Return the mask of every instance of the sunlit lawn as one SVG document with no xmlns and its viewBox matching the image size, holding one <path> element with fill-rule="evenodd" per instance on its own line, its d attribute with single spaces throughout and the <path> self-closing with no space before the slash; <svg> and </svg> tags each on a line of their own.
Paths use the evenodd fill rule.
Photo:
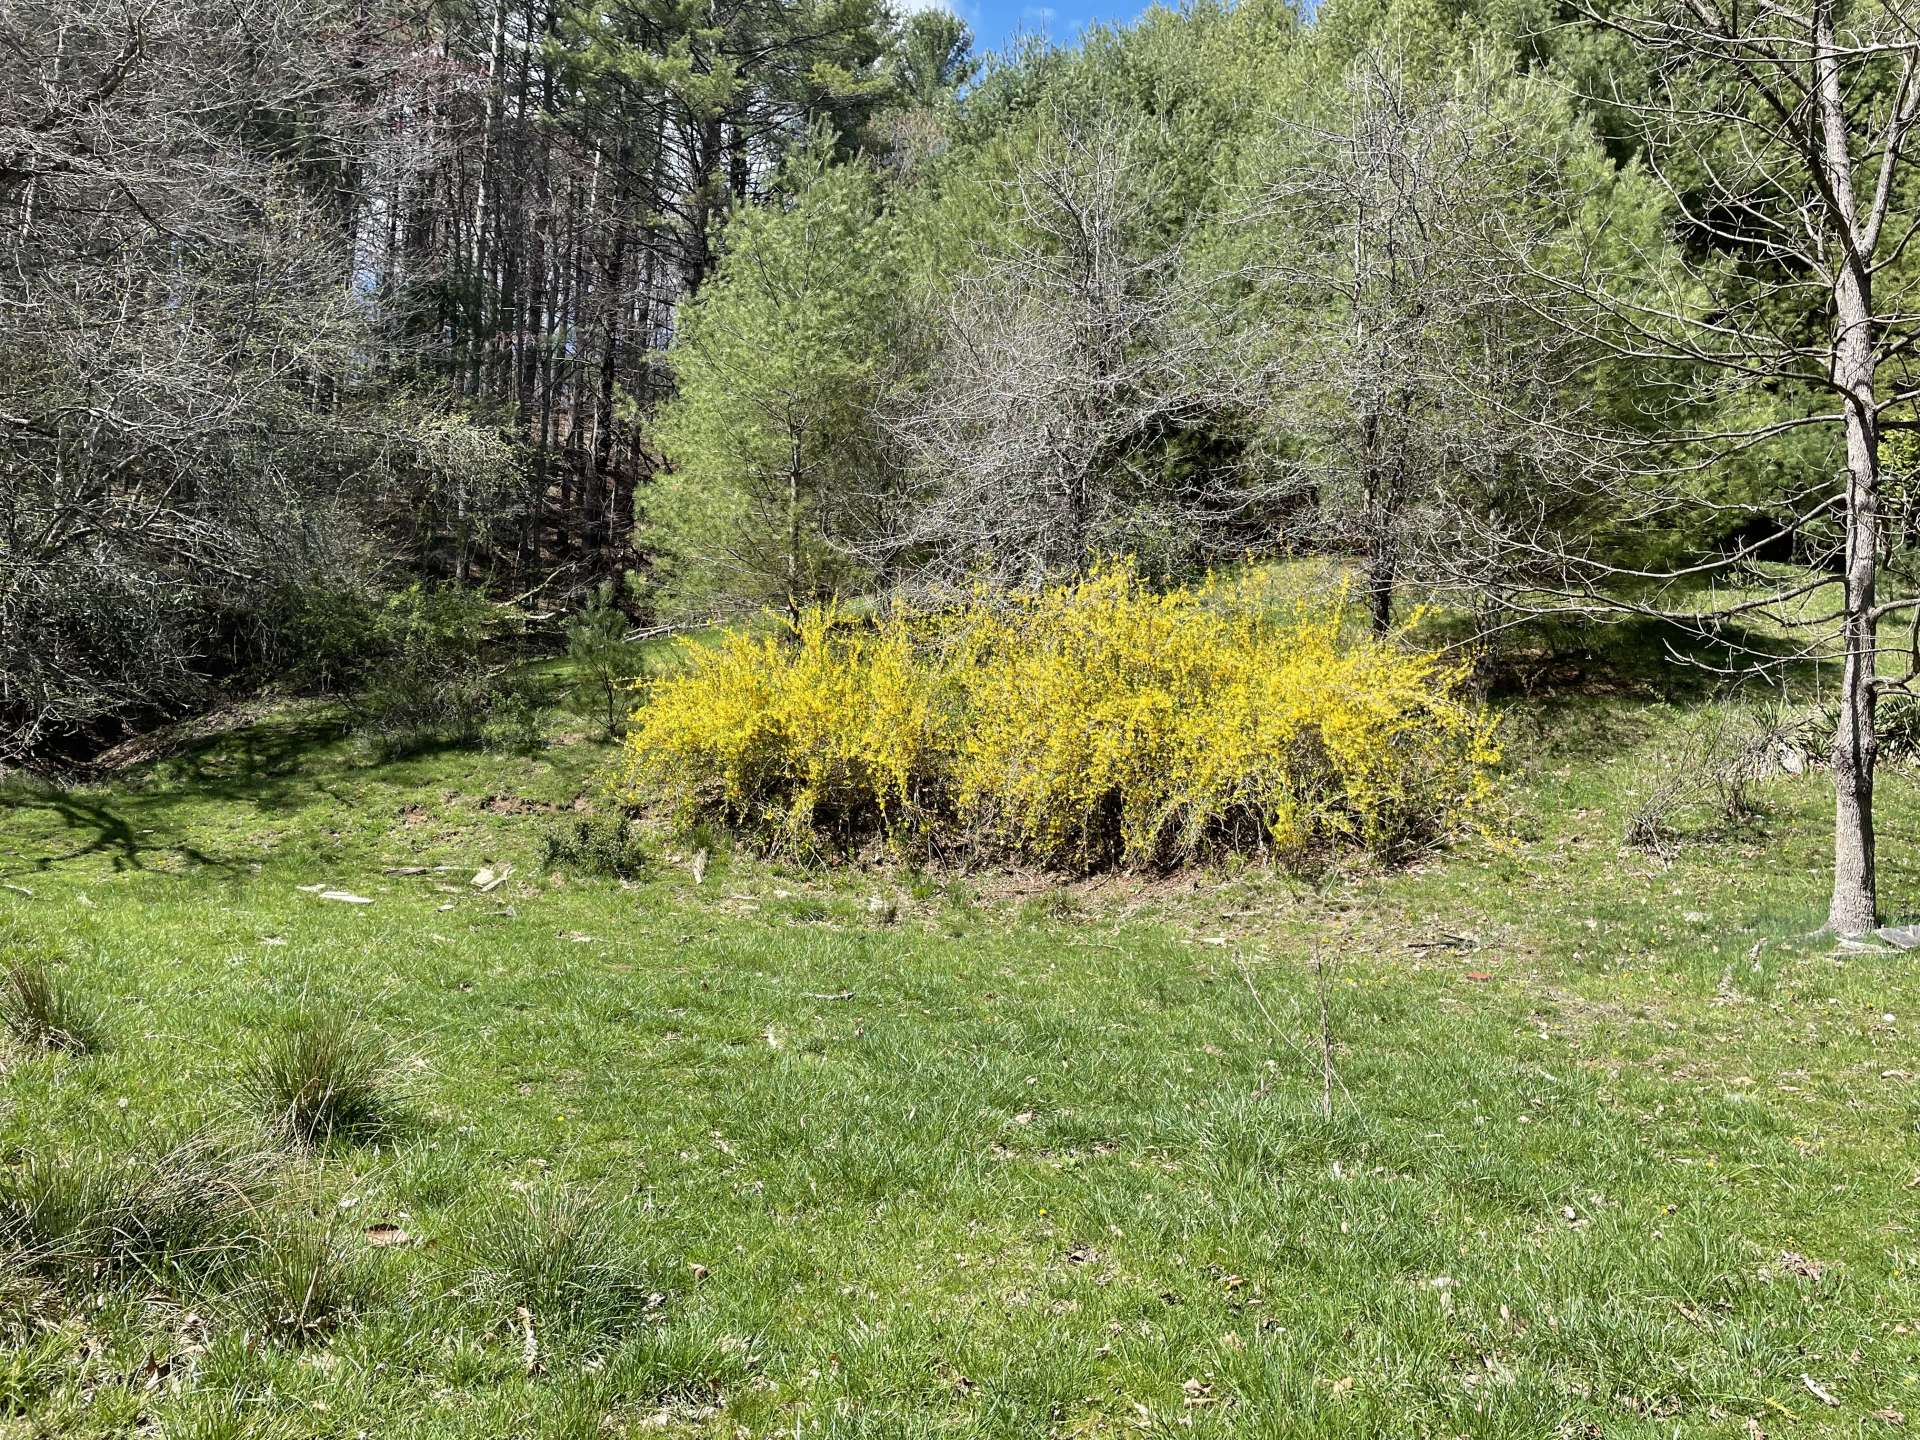
<svg viewBox="0 0 1920 1440">
<path fill-rule="evenodd" d="M 601 797 L 611 751 L 575 736 L 529 759 L 461 752 L 376 764 L 301 709 L 94 790 L 5 792 L 0 820 L 0 900 L 20 953 L 55 957 L 55 978 L 107 1012 L 97 1054 L 7 1056 L 1 1129 L 15 1262 L 0 1293 L 0 1433 L 29 1435 L 1417 1435 L 1851 1434 L 1920 1421 L 1920 959 L 1811 937 L 1825 907 L 1822 775 L 1767 780 L 1757 823 L 1679 842 L 1668 860 L 1620 848 L 1623 826 L 1684 712 L 1624 695 L 1540 700 L 1511 718 L 1510 817 L 1493 833 L 1404 871 L 1299 883 L 1259 872 L 1055 887 L 1031 877 L 804 872 L 724 852 L 694 881 L 689 847 L 662 836 L 639 883 L 541 871 L 543 831 Z M 296 1017 L 332 1010 L 386 1039 L 398 1061 L 387 1132 L 302 1153 L 273 1143 L 239 1081 L 246 1059 Z M 49 1238 L 120 1168 L 204 1130 L 247 1176 L 189 1246 L 121 1246 L 134 1260 L 48 1259 Z M 1887 780 L 1883 890 L 1895 909 L 1920 910 L 1915 786 L 1899 773 Z M 514 873 L 484 894 L 469 879 L 507 863 Z"/>
</svg>

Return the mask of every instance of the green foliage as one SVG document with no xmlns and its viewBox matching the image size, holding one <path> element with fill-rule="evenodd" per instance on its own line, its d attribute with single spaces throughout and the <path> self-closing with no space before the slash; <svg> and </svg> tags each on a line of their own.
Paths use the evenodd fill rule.
<svg viewBox="0 0 1920 1440">
<path fill-rule="evenodd" d="M 415 584 L 387 599 L 373 627 L 378 657 L 370 664 L 355 701 L 361 729 L 386 754 L 402 754 L 438 745 L 471 745 L 483 737 L 488 720 L 502 700 L 508 669 L 497 657 L 497 646 L 512 630 L 514 618 L 477 591 L 454 585 L 428 586 Z"/>
<path fill-rule="evenodd" d="M 900 90 L 912 102 L 928 108 L 950 98 L 979 72 L 980 62 L 973 56 L 973 36 L 965 22 L 952 12 L 939 8 L 928 8 L 908 14 L 895 36 L 892 63 Z"/>
<path fill-rule="evenodd" d="M 487 716 L 482 733 L 483 742 L 490 751 L 523 755 L 537 752 L 545 743 L 547 719 L 551 710 L 551 685 L 537 670 L 509 667 L 499 677 L 487 704 Z"/>
<path fill-rule="evenodd" d="M 616 738 L 626 710 L 622 696 L 646 675 L 643 646 L 631 638 L 631 625 L 626 613 L 615 602 L 611 582 L 603 582 L 592 594 L 586 607 L 568 624 L 566 658 L 572 674 L 572 697 L 578 710 L 604 723 L 607 739 Z"/>
<path fill-rule="evenodd" d="M 897 250 L 877 178 L 862 161 L 833 166 L 822 141 L 792 163 L 783 181 L 791 203 L 741 214 L 728 228 L 720 272 L 683 311 L 671 359 L 678 389 L 657 418 L 654 433 L 670 465 L 647 491 L 643 535 L 663 553 L 662 605 L 671 613 L 698 613 L 728 602 L 795 606 L 857 582 L 860 572 L 847 547 L 860 536 L 867 498 L 885 487 L 888 465 L 877 411 L 888 380 L 888 339 L 901 301 Z"/>
<path fill-rule="evenodd" d="M 583 816 L 551 827 L 544 836 L 542 864 L 546 869 L 626 880 L 638 879 L 647 869 L 647 857 L 631 818 L 623 814 L 610 816 Z"/>
<path fill-rule="evenodd" d="M 261 1043 L 240 1073 L 241 1092 L 279 1138 L 295 1146 L 310 1147 L 335 1139 L 354 1142 L 375 1138 L 391 1128 L 394 1118 L 391 1053 L 383 1040 L 336 1010 L 325 1009 L 300 1012 L 282 1023 Z"/>
<path fill-rule="evenodd" d="M 382 611 L 379 602 L 357 591 L 305 586 L 284 592 L 271 610 L 270 629 L 273 640 L 268 659 L 282 680 L 293 688 L 331 694 L 348 688 L 359 679 L 380 648 Z"/>
</svg>

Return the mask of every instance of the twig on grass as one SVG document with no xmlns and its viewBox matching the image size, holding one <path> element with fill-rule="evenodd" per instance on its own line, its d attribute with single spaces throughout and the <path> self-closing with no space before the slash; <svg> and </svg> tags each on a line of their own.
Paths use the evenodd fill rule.
<svg viewBox="0 0 1920 1440">
<path fill-rule="evenodd" d="M 1330 1121 L 1332 1114 L 1332 1089 L 1335 1077 L 1332 1059 L 1332 1045 L 1330 1015 L 1325 966 L 1320 948 L 1316 943 L 1312 952 L 1312 967 L 1315 975 L 1319 1014 L 1319 1032 L 1322 1078 L 1322 1106 L 1323 1118 Z"/>
<path fill-rule="evenodd" d="M 1358 1105 L 1333 1065 L 1329 994 L 1326 987 L 1325 968 L 1318 945 L 1312 951 L 1312 966 L 1315 974 L 1319 1009 L 1319 1055 L 1317 1059 L 1322 1081 L 1322 1110 L 1325 1118 L 1332 1118 L 1332 1091 L 1336 1086 L 1351 1104 Z M 1261 995 L 1244 960 L 1235 955 L 1234 964 L 1260 1013 L 1274 1034 L 1298 1056 L 1303 1064 L 1313 1068 L 1317 1058 L 1276 1020 Z"/>
</svg>

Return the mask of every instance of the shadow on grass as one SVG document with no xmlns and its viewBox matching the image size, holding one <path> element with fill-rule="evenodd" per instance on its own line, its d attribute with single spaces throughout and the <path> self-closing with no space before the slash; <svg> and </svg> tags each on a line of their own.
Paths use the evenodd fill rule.
<svg viewBox="0 0 1920 1440">
<path fill-rule="evenodd" d="M 261 812 L 293 811 L 322 796 L 344 803 L 346 798 L 327 781 L 331 767 L 318 753 L 346 733 L 339 716 L 312 715 L 255 725 L 192 743 L 174 753 L 158 755 L 124 773 L 134 782 L 110 795 L 90 787 L 70 787 L 18 777 L 0 787 L 0 821 L 35 816 L 52 819 L 73 843 L 61 849 L 50 835 L 46 852 L 35 855 L 0 853 L 0 875 L 48 874 L 58 867 L 103 861 L 115 872 L 186 873 L 194 869 L 238 872 L 244 862 L 215 855 L 172 833 L 162 824 L 170 801 L 184 795 Z M 154 864 L 163 855 L 186 861 L 184 869 Z"/>
<path fill-rule="evenodd" d="M 1590 754 L 1613 755 L 1633 748 L 1647 737 L 1646 707 L 1653 704 L 1691 710 L 1722 701 L 1811 696 L 1823 669 L 1819 661 L 1784 655 L 1777 637 L 1728 623 L 1714 636 L 1664 619 L 1630 617 L 1601 625 L 1538 621 L 1510 632 L 1477 669 L 1482 695 L 1497 708 L 1523 712 L 1540 736 Z"/>
<path fill-rule="evenodd" d="M 299 808 L 317 795 L 335 799 L 344 798 L 326 779 L 336 764 L 320 753 L 351 732 L 343 717 L 331 714 L 253 725 L 185 751 L 163 763 L 166 782 L 192 790 L 196 794 L 245 804 L 264 811 Z"/>
</svg>

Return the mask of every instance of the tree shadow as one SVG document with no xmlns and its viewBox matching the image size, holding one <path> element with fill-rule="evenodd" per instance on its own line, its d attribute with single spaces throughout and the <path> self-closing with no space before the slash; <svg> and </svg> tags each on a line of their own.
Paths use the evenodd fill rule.
<svg viewBox="0 0 1920 1440">
<path fill-rule="evenodd" d="M 336 713 L 277 718 L 187 746 L 157 762 L 148 772 L 151 778 L 202 796 L 243 804 L 260 811 L 272 812 L 298 808 L 319 795 L 338 800 L 345 798 L 327 779 L 327 771 L 315 763 L 317 752 L 350 733 L 350 726 Z"/>
<path fill-rule="evenodd" d="M 76 843 L 67 850 L 33 856 L 0 870 L 0 875 L 44 874 L 62 866 L 104 857 L 115 872 L 150 870 L 149 857 L 165 854 L 183 855 L 194 866 L 232 869 L 235 863 L 223 860 L 182 841 L 144 839 L 130 817 L 101 799 L 81 793 L 50 790 L 28 795 L 15 793 L 0 796 L 0 808 L 10 811 L 38 811 L 55 816 L 66 830 L 75 834 Z"/>
<path fill-rule="evenodd" d="M 47 874 L 64 867 L 104 862 L 114 872 L 185 874 L 196 870 L 240 873 L 249 862 L 210 853 L 164 822 L 168 803 L 185 795 L 270 814 L 296 809 L 322 796 L 345 804 L 345 797 L 328 781 L 326 768 L 315 763 L 315 752 L 345 732 L 339 718 L 321 715 L 247 725 L 227 733 L 191 739 L 176 749 L 162 748 L 139 763 L 99 779 L 112 783 L 72 786 L 16 779 L 0 788 L 0 824 L 9 816 L 50 816 L 73 841 L 62 849 L 52 839 L 40 854 L 0 851 L 0 876 Z M 157 864 L 162 856 L 185 862 L 184 866 Z"/>
<path fill-rule="evenodd" d="M 1542 620 L 1514 629 L 1481 670 L 1491 697 L 1551 700 L 1565 695 L 1618 696 L 1658 700 L 1678 705 L 1698 703 L 1733 689 L 1793 689 L 1809 686 L 1825 667 L 1822 661 L 1788 650 L 1778 635 L 1731 620 L 1706 628 L 1655 617 L 1625 616 L 1602 623 Z"/>
</svg>

